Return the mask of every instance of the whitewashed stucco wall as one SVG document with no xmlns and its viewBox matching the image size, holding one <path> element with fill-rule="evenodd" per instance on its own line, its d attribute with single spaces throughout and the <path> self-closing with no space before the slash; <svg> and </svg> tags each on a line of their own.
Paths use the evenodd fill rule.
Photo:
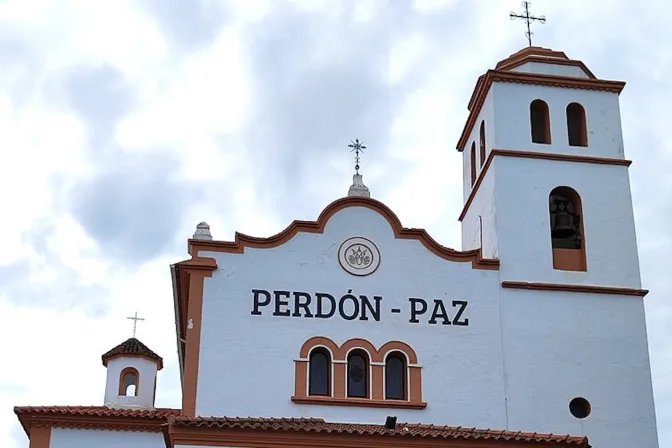
<svg viewBox="0 0 672 448">
<path fill-rule="evenodd" d="M 624 151 L 619 102 L 619 96 L 615 93 L 544 86 L 494 82 L 491 88 L 493 101 L 495 134 L 494 135 L 493 148 L 561 154 L 616 158 L 624 158 Z M 548 104 L 550 115 L 552 145 L 532 143 L 531 139 L 530 126 L 530 103 L 536 99 L 541 99 Z M 576 101 L 584 107 L 586 115 L 588 138 L 588 147 L 569 147 L 566 114 L 566 106 Z"/>
<path fill-rule="evenodd" d="M 611 295 L 513 290 L 501 290 L 503 329 L 502 333 L 507 377 L 507 394 L 508 424 L 510 428 L 569 434 L 587 435 L 592 446 L 599 448 L 657 447 L 657 436 L 643 303 L 641 298 Z M 568 402 L 575 397 L 584 397 L 591 403 L 592 414 L 584 420 L 578 420 L 569 413 Z"/>
<path fill-rule="evenodd" d="M 499 243 L 499 253 L 502 260 L 500 273 L 503 280 L 566 283 L 635 288 L 641 287 L 635 229 L 628 171 L 627 167 L 619 166 L 522 158 L 496 157 L 493 164 L 496 171 L 496 192 L 497 232 Z M 548 197 L 554 187 L 566 186 L 574 189 L 581 196 L 587 258 L 587 272 L 556 271 L 552 267 Z"/>
<path fill-rule="evenodd" d="M 434 255 L 416 240 L 396 239 L 388 222 L 376 212 L 361 206 L 338 211 L 329 221 L 323 234 L 300 233 L 284 245 L 271 249 L 246 249 L 244 255 L 202 252 L 201 255 L 216 257 L 219 268 L 205 283 L 197 407 L 198 415 L 313 416 L 335 421 L 383 423 L 387 415 L 394 414 L 401 420 L 434 423 L 458 422 L 468 426 L 502 427 L 504 423 L 503 383 L 499 337 L 498 271 L 473 270 L 470 262 L 449 262 Z M 425 411 L 302 405 L 290 402 L 294 389 L 294 362 L 303 343 L 313 336 L 327 336 L 339 344 L 350 338 L 366 338 L 378 347 L 391 340 L 402 340 L 417 350 L 423 370 L 423 390 L 430 404 Z M 252 288 L 329 293 L 338 299 L 351 288 L 356 295 L 383 296 L 381 321 L 344 320 L 337 316 L 327 319 L 272 316 L 272 306 L 266 307 L 261 316 L 252 316 Z M 378 247 L 383 261 L 373 275 L 359 278 L 345 272 L 338 264 L 337 251 L 342 241 L 353 236 L 369 237 Z M 444 299 L 449 313 L 454 317 L 453 300 L 460 300 L 470 297 L 464 317 L 469 318 L 469 326 L 429 324 L 432 299 Z M 409 323 L 409 297 L 421 297 L 429 300 L 430 310 L 416 323 Z M 402 314 L 391 314 L 390 308 L 402 309 Z"/>
<path fill-rule="evenodd" d="M 559 76 L 583 78 L 589 78 L 588 74 L 580 67 L 556 64 L 543 63 L 537 62 L 527 62 L 510 70 L 513 72 L 520 72 L 542 74 Z"/>
<path fill-rule="evenodd" d="M 51 437 L 50 448 L 115 448 L 122 447 L 145 448 L 165 448 L 164 434 L 158 433 L 119 431 L 96 430 L 69 429 L 53 428 L 51 432 Z"/>
<path fill-rule="evenodd" d="M 104 404 L 109 405 L 146 407 L 151 407 L 154 405 L 155 393 L 155 383 L 157 375 L 157 363 L 140 357 L 119 357 L 108 360 L 107 371 L 107 378 Z M 138 396 L 119 396 L 119 390 L 120 374 L 127 367 L 135 368 L 138 372 L 139 376 L 139 383 L 137 388 Z"/>
<path fill-rule="evenodd" d="M 491 89 L 487 94 L 475 123 L 470 133 L 469 138 L 462 152 L 463 162 L 463 171 L 464 175 L 463 182 L 463 200 L 466 201 L 471 191 L 470 166 L 471 168 L 471 149 L 472 143 L 475 143 L 476 149 L 476 170 L 477 178 L 481 168 L 480 153 L 479 149 L 480 143 L 480 125 L 483 120 L 485 123 L 486 149 L 485 160 L 493 147 L 495 129 L 494 120 L 494 94 Z"/>
<path fill-rule="evenodd" d="M 495 193 L 496 179 L 496 170 L 492 166 L 486 173 L 462 221 L 462 250 L 469 250 L 481 248 L 481 225 L 482 227 L 482 250 L 483 257 L 495 259 L 499 257 L 496 212 L 496 197 Z"/>
<path fill-rule="evenodd" d="M 543 263 L 532 270 L 525 255 L 511 255 L 503 260 L 502 271 L 473 270 L 470 263 L 456 263 L 439 258 L 415 240 L 395 239 L 387 220 L 370 209 L 355 207 L 339 211 L 330 220 L 323 235 L 301 233 L 283 245 L 270 249 L 246 249 L 244 254 L 200 253 L 217 259 L 219 270 L 206 280 L 197 399 L 198 416 L 321 417 L 329 421 L 383 423 L 387 415 L 397 415 L 400 421 L 590 435 L 594 446 L 626 447 L 637 446 L 657 447 L 644 314 L 641 298 L 576 293 L 510 290 L 500 288 L 501 272 L 516 273 L 516 280 L 548 281 L 550 275 Z M 367 338 L 377 347 L 390 340 L 403 340 L 416 350 L 423 372 L 423 398 L 429 403 L 425 410 L 378 409 L 294 404 L 290 400 L 294 387 L 294 362 L 302 343 L 313 336 L 327 336 L 339 344 L 350 338 Z M 381 321 L 371 321 L 272 316 L 272 305 L 262 309 L 262 316 L 252 316 L 252 288 L 330 293 L 337 299 L 351 288 L 356 295 L 383 295 Z M 428 325 L 429 313 L 417 324 L 409 323 L 408 297 L 468 300 L 469 326 Z M 376 243 L 383 259 L 377 272 L 368 277 L 356 278 L 338 266 L 337 251 L 341 241 L 353 236 L 367 237 Z M 594 404 L 593 414 L 582 422 L 569 414 L 569 400 L 581 395 Z M 596 268 L 598 275 L 589 278 L 618 284 L 620 278 L 606 278 L 607 273 Z M 390 314 L 391 307 L 401 307 L 403 314 Z M 546 213 L 547 201 L 543 200 L 541 209 Z"/>
</svg>

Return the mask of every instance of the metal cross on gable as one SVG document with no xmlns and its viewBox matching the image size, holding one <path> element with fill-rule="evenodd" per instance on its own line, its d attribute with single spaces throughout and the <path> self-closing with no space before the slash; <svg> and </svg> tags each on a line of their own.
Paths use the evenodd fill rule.
<svg viewBox="0 0 672 448">
<path fill-rule="evenodd" d="M 546 22 L 545 16 L 536 17 L 531 15 L 529 11 L 530 3 L 529 1 L 523 1 L 522 4 L 524 6 L 525 10 L 524 14 L 517 14 L 513 12 L 510 13 L 510 18 L 513 20 L 517 19 L 521 19 L 525 20 L 527 27 L 527 31 L 525 34 L 528 39 L 528 43 L 531 48 L 532 44 L 532 36 L 535 34 L 531 32 L 531 22 L 538 21 L 543 24 Z"/>
<path fill-rule="evenodd" d="M 354 151 L 355 153 L 355 164 L 356 174 L 359 174 L 358 171 L 360 167 L 359 165 L 360 159 L 360 152 L 364 153 L 364 151 L 367 147 L 363 145 L 364 144 L 357 139 L 356 140 L 347 146 L 351 148 L 351 152 Z"/>
<path fill-rule="evenodd" d="M 134 317 L 127 317 L 127 319 L 132 320 L 134 321 L 133 328 L 133 336 L 135 339 L 136 334 L 137 324 L 138 321 L 142 321 L 146 320 L 143 318 L 139 318 L 137 313 L 136 311 Z"/>
</svg>

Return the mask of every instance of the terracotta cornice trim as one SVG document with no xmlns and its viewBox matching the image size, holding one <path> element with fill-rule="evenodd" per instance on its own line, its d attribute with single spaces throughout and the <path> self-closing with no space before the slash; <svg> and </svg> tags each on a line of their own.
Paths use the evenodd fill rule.
<svg viewBox="0 0 672 448">
<path fill-rule="evenodd" d="M 624 159 L 608 158 L 589 156 L 524 151 L 497 149 L 492 149 L 484 165 L 479 172 L 477 179 L 469 194 L 458 219 L 461 222 L 466 215 L 491 164 L 495 156 L 513 157 L 522 158 L 549 160 L 567 162 L 586 163 L 629 167 L 632 163 L 632 161 Z"/>
<path fill-rule="evenodd" d="M 634 296 L 643 297 L 647 295 L 649 291 L 642 289 L 615 287 L 595 286 L 591 285 L 569 284 L 539 283 L 531 282 L 502 281 L 502 288 L 537 290 L 553 291 L 591 293 Z"/>
<path fill-rule="evenodd" d="M 51 436 L 51 427 L 45 427 L 35 426 L 30 430 L 29 443 L 29 448 L 50 448 Z"/>
<path fill-rule="evenodd" d="M 180 267 L 193 270 L 213 271 L 217 269 L 217 264 L 214 258 L 205 257 L 201 257 L 194 255 L 191 259 L 183 261 L 179 263 Z"/>
<path fill-rule="evenodd" d="M 597 79 L 597 77 L 587 68 L 583 62 L 575 60 L 561 59 L 549 58 L 536 55 L 530 55 L 510 61 L 500 67 L 495 68 L 498 70 L 511 70 L 521 66 L 529 62 L 534 63 L 542 63 L 552 65 L 561 65 L 579 67 L 591 79 Z"/>
<path fill-rule="evenodd" d="M 489 70 L 484 76 L 480 77 L 469 105 L 470 113 L 457 144 L 457 151 L 462 152 L 467 145 L 470 136 L 487 95 L 493 82 L 504 82 L 540 85 L 564 88 L 571 88 L 587 90 L 607 91 L 620 94 L 626 84 L 625 82 L 560 76 L 519 72 L 512 72 L 496 70 Z"/>
<path fill-rule="evenodd" d="M 19 417 L 27 433 L 33 427 L 50 427 L 80 429 L 98 429 L 124 431 L 153 432 L 161 432 L 163 426 L 167 421 L 167 417 L 152 419 L 147 419 L 128 417 L 87 416 L 40 415 L 23 415 Z"/>
<path fill-rule="evenodd" d="M 495 67 L 496 71 L 505 67 L 511 63 L 528 57 L 541 57 L 550 60 L 563 60 L 567 61 L 571 59 L 565 53 L 561 51 L 556 51 L 543 47 L 534 46 L 530 47 L 526 47 L 513 54 L 507 58 L 498 62 Z"/>
<path fill-rule="evenodd" d="M 346 398 L 341 398 L 317 396 L 298 397 L 292 396 L 291 401 L 298 404 L 327 405 L 362 407 L 389 408 L 416 409 L 423 409 L 427 407 L 427 402 L 418 403 L 401 400 L 378 400 L 368 399 Z"/>
<path fill-rule="evenodd" d="M 441 245 L 434 240 L 424 229 L 404 228 L 399 219 L 390 208 L 378 201 L 370 198 L 356 197 L 346 197 L 337 200 L 328 205 L 321 213 L 316 221 L 294 221 L 283 231 L 273 236 L 266 238 L 253 237 L 240 233 L 235 233 L 235 240 L 231 242 L 225 241 L 189 240 L 190 253 L 195 256 L 202 251 L 234 253 L 241 254 L 246 247 L 259 248 L 272 248 L 277 247 L 289 241 L 299 232 L 310 233 L 323 233 L 327 223 L 332 216 L 339 211 L 349 207 L 364 207 L 377 212 L 387 220 L 398 239 L 414 239 L 419 241 L 429 250 L 436 255 L 447 260 L 459 262 L 471 262 L 473 269 L 498 270 L 500 261 L 482 258 L 481 250 L 459 251 Z"/>
</svg>

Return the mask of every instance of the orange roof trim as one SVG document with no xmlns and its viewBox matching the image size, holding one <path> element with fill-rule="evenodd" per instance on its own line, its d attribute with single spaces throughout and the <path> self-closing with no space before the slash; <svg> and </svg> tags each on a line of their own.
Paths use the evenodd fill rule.
<svg viewBox="0 0 672 448">
<path fill-rule="evenodd" d="M 337 212 L 350 207 L 364 207 L 377 212 L 387 220 L 394 232 L 397 239 L 414 239 L 419 241 L 429 250 L 436 255 L 447 260 L 459 262 L 471 262 L 474 269 L 499 270 L 499 261 L 492 259 L 483 259 L 480 249 L 467 251 L 458 251 L 441 245 L 432 238 L 424 229 L 404 228 L 396 214 L 388 207 L 375 199 L 360 197 L 346 197 L 334 201 L 323 210 L 316 221 L 294 221 L 283 231 L 273 236 L 266 238 L 253 237 L 237 232 L 234 241 L 214 241 L 189 239 L 189 253 L 194 257 L 199 256 L 200 252 L 206 251 L 236 253 L 243 253 L 246 247 L 257 248 L 270 248 L 277 247 L 289 241 L 298 233 L 323 233 L 326 225 L 330 218 Z"/>
<path fill-rule="evenodd" d="M 167 448 L 181 443 L 181 439 L 189 440 L 190 444 L 215 440 L 222 442 L 222 435 L 243 442 L 243 446 L 252 446 L 254 438 L 268 438 L 298 441 L 300 434 L 303 444 L 309 436 L 315 444 L 328 445 L 330 440 L 346 440 L 356 445 L 356 439 L 340 439 L 344 437 L 359 436 L 372 437 L 366 446 L 376 447 L 389 446 L 396 438 L 404 438 L 394 443 L 414 443 L 408 439 L 423 440 L 422 444 L 440 443 L 443 447 L 472 441 L 480 446 L 498 446 L 502 444 L 535 444 L 590 448 L 587 437 L 541 433 L 404 423 L 398 423 L 395 429 L 386 429 L 384 425 L 343 423 L 331 423 L 319 418 L 290 418 L 186 417 L 177 409 L 158 408 L 153 410 L 115 409 L 102 406 L 46 406 L 42 407 L 15 407 L 14 411 L 28 436 L 32 427 L 51 427 L 163 433 Z M 269 437 L 268 432 L 277 434 Z M 346 446 L 339 442 L 337 446 Z"/>
<path fill-rule="evenodd" d="M 395 430 L 386 429 L 385 425 L 341 423 L 330 423 L 318 418 L 229 418 L 225 417 L 193 418 L 178 416 L 172 416 L 167 418 L 171 428 L 184 427 L 188 428 L 249 429 L 264 431 L 326 433 L 326 434 L 415 438 L 506 441 L 530 443 L 554 443 L 558 446 L 572 446 L 589 447 L 587 437 L 513 431 L 482 429 L 447 426 L 441 426 L 422 424 L 398 423 Z"/>
</svg>

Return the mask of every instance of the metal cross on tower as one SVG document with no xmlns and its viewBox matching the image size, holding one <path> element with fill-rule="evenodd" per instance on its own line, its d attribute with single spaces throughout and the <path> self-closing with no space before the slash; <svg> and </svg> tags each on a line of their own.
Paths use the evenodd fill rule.
<svg viewBox="0 0 672 448">
<path fill-rule="evenodd" d="M 522 4 L 525 9 L 525 14 L 516 14 L 513 12 L 510 13 L 510 18 L 513 20 L 517 19 L 521 19 L 525 20 L 527 26 L 527 30 L 526 35 L 528 39 L 528 43 L 531 48 L 532 44 L 532 36 L 535 34 L 531 32 L 530 24 L 534 21 L 538 21 L 542 24 L 546 22 L 545 16 L 536 17 L 529 14 L 530 1 L 523 1 Z"/>
<path fill-rule="evenodd" d="M 367 147 L 362 144 L 357 138 L 356 140 L 347 146 L 351 148 L 351 152 L 354 151 L 355 153 L 355 164 L 356 174 L 358 174 L 360 158 L 360 152 L 364 153 L 364 151 Z"/>
<path fill-rule="evenodd" d="M 133 336 L 135 339 L 136 334 L 137 324 L 138 321 L 142 321 L 146 320 L 143 318 L 139 318 L 137 313 L 136 311 L 134 317 L 127 317 L 127 319 L 132 320 L 134 321 L 133 328 Z"/>
</svg>

